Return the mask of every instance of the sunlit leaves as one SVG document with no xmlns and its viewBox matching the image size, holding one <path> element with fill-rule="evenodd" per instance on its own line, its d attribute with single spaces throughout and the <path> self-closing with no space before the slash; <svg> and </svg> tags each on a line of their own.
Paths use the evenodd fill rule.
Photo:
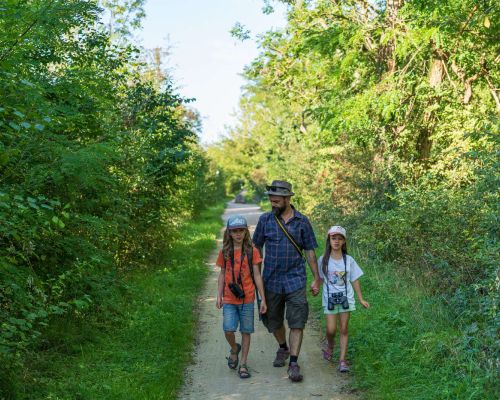
<svg viewBox="0 0 500 400">
<path fill-rule="evenodd" d="M 282 31 L 265 34 L 259 40 L 262 51 L 246 70 L 247 86 L 241 102 L 239 123 L 221 143 L 211 149 L 229 177 L 228 188 L 236 192 L 243 183 L 255 192 L 274 179 L 285 177 L 293 183 L 297 193 L 293 200 L 302 211 L 309 212 L 319 226 L 324 228 L 335 222 L 352 226 L 355 240 L 373 257 L 382 257 L 400 267 L 404 266 L 436 280 L 425 285 L 424 291 L 445 292 L 456 301 L 449 311 L 453 313 L 458 307 L 456 330 L 468 329 L 464 341 L 475 339 L 480 347 L 494 347 L 496 321 L 492 316 L 495 306 L 494 284 L 499 281 L 492 265 L 498 264 L 498 254 L 494 255 L 498 208 L 498 175 L 493 172 L 498 166 L 497 138 L 498 112 L 498 31 L 491 27 L 500 10 L 494 1 L 465 0 L 385 2 L 324 0 L 312 2 L 292 2 L 287 25 Z M 466 345 L 458 351 L 471 355 L 470 363 L 491 386 L 489 376 L 494 376 L 494 359 Z M 479 383 L 466 392 L 472 396 L 488 397 Z M 389 5 L 404 4 L 394 15 L 388 15 Z M 459 366 L 452 372 L 456 378 L 467 372 Z"/>
<path fill-rule="evenodd" d="M 43 1 L 21 2 L 7 0 L 4 12 L 0 12 L 0 31 L 6 34 L 0 39 L 0 200 L 0 358 L 0 375 L 22 365 L 24 355 L 45 331 L 56 315 L 71 318 L 86 318 L 98 307 L 100 314 L 108 312 L 109 296 L 120 283 L 118 272 L 160 261 L 169 241 L 181 223 L 221 196 L 222 175 L 215 176 L 215 169 L 198 143 L 199 118 L 174 91 L 172 83 L 163 81 L 154 84 L 137 72 L 137 50 L 127 43 L 125 30 L 136 26 L 142 16 L 142 1 L 109 1 L 105 4 L 114 13 L 113 33 L 122 35 L 119 41 L 100 23 L 99 9 L 94 1 Z M 24 375 L 20 373 L 11 380 L 13 384 Z"/>
<path fill-rule="evenodd" d="M 250 30 L 246 29 L 241 23 L 237 22 L 231 29 L 229 33 L 235 38 L 241 41 L 244 41 L 250 39 Z"/>
</svg>

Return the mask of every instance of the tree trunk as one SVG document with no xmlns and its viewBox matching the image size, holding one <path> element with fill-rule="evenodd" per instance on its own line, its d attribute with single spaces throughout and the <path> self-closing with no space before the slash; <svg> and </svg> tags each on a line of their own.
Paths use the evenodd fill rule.
<svg viewBox="0 0 500 400">
<path fill-rule="evenodd" d="M 397 24 L 398 20 L 398 12 L 400 8 L 404 5 L 404 0 L 387 0 L 386 5 L 386 23 L 389 28 L 393 31 Z M 389 73 L 393 73 L 395 69 L 396 65 L 394 54 L 395 50 L 395 41 L 392 37 L 383 49 L 383 58 L 385 62 Z"/>
<path fill-rule="evenodd" d="M 432 146 L 432 141 L 430 137 L 433 131 L 435 122 L 433 116 L 433 112 L 429 111 L 425 111 L 423 118 L 423 122 L 417 142 L 417 151 L 419 160 L 425 162 L 429 159 Z M 429 73 L 429 84 L 432 88 L 436 88 L 441 84 L 444 74 L 444 70 L 443 61 L 439 58 L 433 58 L 431 61 L 431 65 Z M 440 98 L 436 96 L 430 100 L 435 103 L 439 102 Z"/>
</svg>

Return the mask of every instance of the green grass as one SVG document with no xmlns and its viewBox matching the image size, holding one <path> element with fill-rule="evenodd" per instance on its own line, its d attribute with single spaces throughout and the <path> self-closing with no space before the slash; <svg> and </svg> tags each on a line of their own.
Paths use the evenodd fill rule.
<svg viewBox="0 0 500 400">
<path fill-rule="evenodd" d="M 220 205 L 203 212 L 200 217 L 184 226 L 180 235 L 168 252 L 164 265 L 130 274 L 126 278 L 127 291 L 125 295 L 117 296 L 120 302 L 117 307 L 121 314 L 118 321 L 95 323 L 60 321 L 55 329 L 65 329 L 60 345 L 36 353 L 31 360 L 30 375 L 23 380 L 30 383 L 24 389 L 24 399 L 174 399 L 182 383 L 184 369 L 191 357 L 196 321 L 195 302 L 208 271 L 205 261 L 210 252 L 215 246 L 215 240 L 222 224 L 220 217 L 224 207 Z"/>
<path fill-rule="evenodd" d="M 427 294 L 425 278 L 416 276 L 410 272 L 398 270 L 396 266 L 371 260 L 366 254 L 354 250 L 353 255 L 366 274 L 360 280 L 365 299 L 372 305 L 368 311 L 359 306 L 352 316 L 349 326 L 349 341 L 348 358 L 353 362 L 353 389 L 358 390 L 362 398 L 373 400 L 382 399 L 387 400 L 498 399 L 498 383 L 474 362 L 472 354 L 468 352 L 467 333 L 459 330 L 453 316 L 443 299 Z M 316 315 L 322 319 L 322 328 L 324 333 L 324 320 L 321 316 L 321 297 L 309 298 Z M 338 359 L 338 336 L 335 355 Z"/>
<path fill-rule="evenodd" d="M 367 254 L 354 246 L 349 251 L 366 274 L 360 280 L 364 297 L 371 305 L 370 309 L 365 309 L 357 302 L 358 307 L 351 317 L 349 327 L 349 345 L 347 357 L 352 363 L 352 387 L 363 399 L 376 400 L 458 400 L 500 399 L 500 386 L 494 373 L 494 365 L 487 370 L 478 363 L 478 358 L 494 359 L 494 355 L 476 356 L 486 351 L 474 334 L 474 323 L 469 327 L 473 331 L 461 330 L 459 319 L 442 296 L 429 293 L 439 285 L 434 282 L 427 282 L 428 277 L 421 276 L 392 264 L 376 261 Z M 310 319 L 314 326 L 319 326 L 324 337 L 325 325 L 320 295 L 315 297 L 308 294 L 312 310 Z M 315 233 L 320 246 L 315 253 L 319 256 L 324 252 L 324 233 Z M 338 360 L 338 338 L 337 334 L 334 358 Z M 311 283 L 311 275 L 308 267 L 308 282 Z M 268 202 L 262 201 L 261 206 L 267 206 Z"/>
</svg>

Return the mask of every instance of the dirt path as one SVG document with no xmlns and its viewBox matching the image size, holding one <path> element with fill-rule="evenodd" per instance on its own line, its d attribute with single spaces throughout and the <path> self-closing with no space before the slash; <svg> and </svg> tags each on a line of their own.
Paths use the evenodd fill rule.
<svg viewBox="0 0 500 400">
<path fill-rule="evenodd" d="M 327 399 L 351 400 L 356 399 L 349 392 L 349 381 L 347 376 L 338 373 L 333 365 L 321 359 L 319 332 L 307 323 L 299 361 L 304 378 L 302 383 L 292 383 L 287 377 L 287 367 L 276 368 L 271 365 L 278 347 L 274 338 L 256 318 L 256 330 L 253 336 L 248 361 L 252 375 L 251 379 L 241 380 L 235 371 L 228 369 L 225 358 L 229 349 L 222 332 L 222 311 L 215 308 L 218 269 L 215 265 L 217 252 L 213 252 L 208 261 L 211 272 L 199 301 L 200 315 L 194 361 L 187 369 L 185 384 L 179 396 L 180 399 L 211 399 L 215 400 L 242 399 L 257 400 L 276 399 L 280 400 Z M 237 204 L 230 202 L 223 217 L 225 221 L 231 214 L 243 214 L 247 219 L 252 232 L 262 211 L 254 204 Z M 237 339 L 239 342 L 241 337 L 238 332 Z M 220 238 L 218 242 L 220 248 L 221 243 Z"/>
</svg>

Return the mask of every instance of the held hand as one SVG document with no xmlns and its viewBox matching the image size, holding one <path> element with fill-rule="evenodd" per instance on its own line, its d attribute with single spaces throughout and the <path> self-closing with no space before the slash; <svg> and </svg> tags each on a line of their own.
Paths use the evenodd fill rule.
<svg viewBox="0 0 500 400">
<path fill-rule="evenodd" d="M 218 296 L 217 297 L 216 304 L 216 308 L 218 309 L 222 308 L 222 297 Z"/>
<path fill-rule="evenodd" d="M 311 285 L 311 291 L 313 295 L 314 296 L 318 295 L 318 294 L 320 290 L 320 280 L 318 277 L 316 280 L 315 278 Z"/>
<path fill-rule="evenodd" d="M 360 302 L 364 308 L 369 308 L 370 306 L 370 304 L 366 301 L 363 299 L 361 299 Z"/>
<path fill-rule="evenodd" d="M 266 314 L 267 310 L 267 305 L 264 299 L 261 303 L 259 312 L 261 313 L 259 314 Z"/>
</svg>

